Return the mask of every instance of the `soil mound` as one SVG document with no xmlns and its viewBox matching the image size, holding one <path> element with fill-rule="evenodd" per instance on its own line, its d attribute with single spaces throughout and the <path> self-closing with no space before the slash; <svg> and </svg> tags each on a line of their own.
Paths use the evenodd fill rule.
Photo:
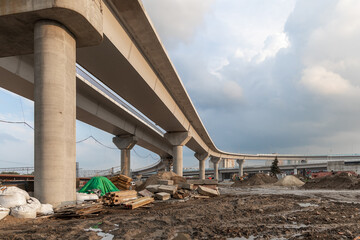
<svg viewBox="0 0 360 240">
<path fill-rule="evenodd" d="M 305 183 L 300 180 L 296 177 L 292 175 L 287 175 L 289 176 L 286 176 L 282 179 L 273 184 L 276 186 L 284 186 L 288 187 L 295 186 L 299 187 L 304 185 Z"/>
<path fill-rule="evenodd" d="M 305 183 L 302 188 L 307 189 L 333 189 L 337 190 L 344 189 L 360 189 L 360 179 L 354 176 L 349 176 L 346 174 L 337 174 L 335 175 L 330 175 L 319 178 L 312 179 Z"/>
<path fill-rule="evenodd" d="M 173 177 L 177 177 L 182 178 L 175 173 L 170 171 L 171 172 L 160 172 L 154 175 L 153 175 L 147 179 L 144 183 L 136 188 L 137 191 L 140 191 L 144 189 L 148 186 L 150 185 L 154 185 L 158 184 L 158 180 L 172 180 Z"/>
<path fill-rule="evenodd" d="M 277 182 L 277 178 L 275 177 L 269 176 L 265 174 L 261 173 L 259 173 L 252 176 L 251 177 L 240 182 L 238 181 L 233 184 L 232 187 L 237 187 L 252 186 L 269 184 Z"/>
</svg>

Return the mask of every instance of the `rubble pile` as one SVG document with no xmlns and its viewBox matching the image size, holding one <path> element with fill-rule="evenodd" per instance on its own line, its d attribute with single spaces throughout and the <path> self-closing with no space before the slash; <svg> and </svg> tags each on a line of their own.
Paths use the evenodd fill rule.
<svg viewBox="0 0 360 240">
<path fill-rule="evenodd" d="M 208 179 L 202 180 L 189 180 L 187 183 L 185 178 L 177 176 L 177 179 L 175 180 L 158 179 L 156 184 L 146 186 L 146 189 L 139 192 L 141 194 L 154 194 L 156 199 L 161 200 L 167 200 L 171 198 L 178 199 L 184 199 L 192 197 L 196 198 L 200 198 L 199 195 L 209 197 L 220 196 L 219 192 L 217 188 L 217 180 L 212 180 Z M 176 180 L 179 184 L 173 184 Z"/>
<path fill-rule="evenodd" d="M 333 174 L 335 175 L 330 175 L 318 178 L 315 178 L 310 180 L 304 184 L 302 188 L 307 189 L 333 189 L 337 190 L 344 189 L 360 189 L 360 180 L 358 177 L 354 176 L 350 176 L 347 174 Z"/>
<path fill-rule="evenodd" d="M 237 181 L 231 186 L 234 187 L 238 187 L 253 186 L 270 184 L 275 183 L 279 180 L 275 177 L 270 176 L 266 174 L 260 173 L 258 173 L 242 181 Z"/>
<path fill-rule="evenodd" d="M 175 176 L 179 177 L 178 175 L 173 172 L 169 171 L 171 172 L 160 172 L 156 174 L 155 174 L 150 177 L 142 184 L 135 189 L 138 191 L 144 190 L 147 186 L 152 185 L 158 184 L 158 181 L 161 180 L 172 180 L 172 177 L 176 177 Z"/>
</svg>

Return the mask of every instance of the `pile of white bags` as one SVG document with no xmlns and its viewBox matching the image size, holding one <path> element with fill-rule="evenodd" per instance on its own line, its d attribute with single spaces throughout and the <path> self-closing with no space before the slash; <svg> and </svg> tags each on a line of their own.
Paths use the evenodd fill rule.
<svg viewBox="0 0 360 240">
<path fill-rule="evenodd" d="M 25 205 L 27 202 L 25 196 L 19 193 L 14 193 L 10 195 L 0 195 L 0 204 L 1 206 L 6 208 L 10 208 L 22 205 Z"/>
<path fill-rule="evenodd" d="M 25 191 L 16 187 L 2 187 L 0 190 L 0 220 L 5 217 L 9 214 L 15 217 L 20 218 L 36 218 L 36 214 L 48 215 L 54 213 L 52 205 L 48 204 L 41 204 L 39 200 L 35 198 L 29 196 L 29 194 Z"/>
</svg>

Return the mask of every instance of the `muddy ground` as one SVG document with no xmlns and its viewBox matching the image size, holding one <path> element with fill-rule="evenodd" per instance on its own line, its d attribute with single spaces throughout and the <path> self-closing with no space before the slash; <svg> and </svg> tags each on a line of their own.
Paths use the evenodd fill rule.
<svg viewBox="0 0 360 240">
<path fill-rule="evenodd" d="M 0 239 L 113 239 L 152 239 L 353 239 L 360 236 L 360 191 L 299 190 L 279 188 L 247 189 L 224 187 L 220 190 L 223 194 L 219 197 L 208 199 L 189 200 L 185 202 L 174 201 L 154 203 L 151 207 L 132 210 L 125 210 L 117 207 L 109 208 L 103 213 L 98 216 L 90 218 L 62 220 L 56 219 L 39 219 L 31 220 L 15 219 L 10 216 L 0 222 Z M 100 232 L 84 230 L 92 227 Z"/>
</svg>

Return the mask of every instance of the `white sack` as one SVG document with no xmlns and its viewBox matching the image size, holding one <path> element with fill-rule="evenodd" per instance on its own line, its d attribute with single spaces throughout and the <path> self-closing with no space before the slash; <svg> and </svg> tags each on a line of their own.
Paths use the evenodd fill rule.
<svg viewBox="0 0 360 240">
<path fill-rule="evenodd" d="M 0 204 L 1 206 L 6 208 L 10 208 L 18 206 L 24 205 L 27 203 L 24 195 L 20 193 L 14 193 L 10 195 L 0 195 Z"/>
<path fill-rule="evenodd" d="M 36 209 L 32 206 L 28 204 L 27 205 L 19 206 L 11 208 L 11 212 L 10 215 L 15 217 L 18 218 L 36 218 Z"/>
<path fill-rule="evenodd" d="M 50 215 L 54 214 L 53 207 L 51 204 L 41 204 L 41 206 L 38 212 L 39 214 L 44 215 Z"/>
<path fill-rule="evenodd" d="M 0 206 L 0 220 L 1 220 L 7 216 L 8 214 L 9 216 L 10 209 L 6 208 L 4 208 Z"/>
<path fill-rule="evenodd" d="M 27 205 L 29 205 L 29 207 L 33 208 L 38 212 L 40 210 L 41 206 L 41 204 L 39 200 L 33 197 L 29 197 L 31 198 L 27 201 Z"/>
<path fill-rule="evenodd" d="M 12 186 L 8 187 L 4 186 L 6 187 L 1 187 L 0 190 L 0 195 L 13 195 L 11 194 L 18 193 L 24 195 L 24 197 L 27 199 L 25 200 L 29 200 L 30 198 L 29 194 L 25 191 L 17 187 Z"/>
</svg>

